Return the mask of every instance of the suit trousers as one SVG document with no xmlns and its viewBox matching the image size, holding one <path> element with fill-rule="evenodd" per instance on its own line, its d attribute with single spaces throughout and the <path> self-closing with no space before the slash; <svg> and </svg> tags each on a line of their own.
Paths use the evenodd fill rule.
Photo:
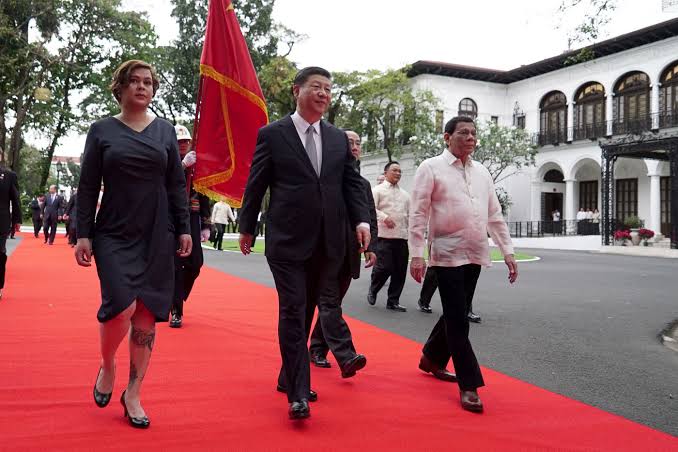
<svg viewBox="0 0 678 452">
<path fill-rule="evenodd" d="M 36 238 L 39 236 L 40 229 L 41 229 L 43 224 L 42 219 L 38 217 L 39 218 L 33 218 L 34 234 Z"/>
<path fill-rule="evenodd" d="M 6 244 L 8 236 L 6 232 L 5 234 L 0 234 L 0 289 L 4 289 L 5 279 L 6 267 L 7 257 Z"/>
<path fill-rule="evenodd" d="M 338 275 L 345 256 L 328 256 L 325 250 L 322 234 L 310 259 L 303 261 L 281 261 L 267 258 L 274 279 L 279 300 L 279 315 L 278 332 L 282 363 L 282 367 L 278 379 L 278 384 L 287 389 L 288 402 L 309 398 L 310 384 L 310 364 L 307 344 L 310 333 L 316 304 L 319 312 L 318 317 L 327 343 L 341 366 L 355 355 L 350 330 L 343 317 L 340 303 Z"/>
<path fill-rule="evenodd" d="M 324 336 L 321 323 L 317 320 L 313 329 L 311 336 L 309 350 L 311 356 L 318 355 L 316 356 L 326 357 L 329 350 L 329 347 Z M 339 303 L 341 303 L 350 286 L 352 278 L 350 266 L 349 264 L 345 263 L 342 267 L 339 274 Z M 351 342 L 352 350 L 356 354 L 356 352 Z"/>
<path fill-rule="evenodd" d="M 397 305 L 405 283 L 409 258 L 409 253 L 407 240 L 403 239 L 395 239 L 379 238 L 377 246 L 378 247 L 377 254 L 379 257 L 371 275 L 370 293 L 376 297 L 377 294 L 385 284 L 389 277 L 391 278 L 388 291 L 387 305 Z"/>
<path fill-rule="evenodd" d="M 222 250 L 223 238 L 225 231 L 226 225 L 224 224 L 217 223 L 215 224 L 216 230 L 216 235 L 215 239 L 214 244 L 215 249 Z"/>
<path fill-rule="evenodd" d="M 420 293 L 419 302 L 422 306 L 430 307 L 431 300 L 435 292 L 438 288 L 438 284 L 437 273 L 434 271 L 426 271 L 425 276 Z M 469 301 L 468 311 L 469 313 L 473 311 L 472 304 L 472 300 Z"/>
<path fill-rule="evenodd" d="M 57 220 L 56 216 L 52 217 L 53 216 L 45 216 L 43 225 L 44 229 L 45 242 L 53 243 L 55 239 L 57 226 Z"/>
<path fill-rule="evenodd" d="M 472 300 L 481 268 L 478 264 L 469 264 L 458 267 L 432 267 L 428 271 L 435 271 L 438 280 L 443 310 L 443 314 L 434 327 L 423 349 L 423 354 L 440 367 L 445 368 L 451 356 L 453 362 L 460 390 L 473 390 L 484 385 L 482 374 L 469 339 L 469 322 L 467 317 L 468 307 Z"/>
<path fill-rule="evenodd" d="M 172 312 L 183 317 L 183 307 L 184 303 L 188 298 L 191 292 L 195 282 L 199 275 L 203 262 L 200 231 L 200 219 L 199 214 L 190 213 L 190 221 L 191 233 L 193 244 L 191 255 L 184 258 L 180 257 L 175 254 L 174 258 L 175 262 L 175 279 L 174 294 L 172 302 Z"/>
</svg>

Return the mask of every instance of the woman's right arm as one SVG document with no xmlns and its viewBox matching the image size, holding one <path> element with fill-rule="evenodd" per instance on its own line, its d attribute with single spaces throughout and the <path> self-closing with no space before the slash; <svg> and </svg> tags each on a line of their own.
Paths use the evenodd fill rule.
<svg viewBox="0 0 678 452">
<path fill-rule="evenodd" d="M 76 221 L 76 228 L 78 241 L 75 253 L 77 263 L 82 266 L 90 266 L 92 253 L 91 241 L 94 236 L 94 226 L 102 175 L 102 158 L 97 124 L 95 123 L 90 128 L 87 136 L 81 168 L 81 174 L 78 189 L 78 205 Z"/>
</svg>

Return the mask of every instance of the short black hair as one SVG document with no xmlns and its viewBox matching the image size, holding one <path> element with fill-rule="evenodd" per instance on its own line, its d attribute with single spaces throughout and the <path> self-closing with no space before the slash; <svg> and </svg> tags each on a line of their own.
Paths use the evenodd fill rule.
<svg viewBox="0 0 678 452">
<path fill-rule="evenodd" d="M 473 123 L 475 127 L 475 120 L 468 116 L 455 116 L 446 123 L 444 130 L 445 133 L 450 134 L 454 133 L 455 130 L 458 123 Z"/>
<path fill-rule="evenodd" d="M 302 69 L 296 74 L 294 78 L 293 85 L 302 85 L 313 75 L 319 75 L 327 78 L 331 80 L 332 78 L 330 72 L 325 69 L 320 67 L 310 66 Z"/>
<path fill-rule="evenodd" d="M 387 172 L 390 167 L 391 166 L 395 164 L 400 165 L 398 161 L 391 161 L 386 164 L 384 168 L 384 173 Z"/>
</svg>

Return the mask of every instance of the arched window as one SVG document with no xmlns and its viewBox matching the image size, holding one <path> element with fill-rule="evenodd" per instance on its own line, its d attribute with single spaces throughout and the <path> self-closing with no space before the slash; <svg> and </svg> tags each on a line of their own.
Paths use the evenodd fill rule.
<svg viewBox="0 0 678 452">
<path fill-rule="evenodd" d="M 648 75 L 642 72 L 632 72 L 623 76 L 616 84 L 614 90 L 615 98 L 613 104 L 613 132 L 617 134 L 634 133 L 638 133 L 650 129 L 651 125 L 650 110 L 650 84 Z"/>
<path fill-rule="evenodd" d="M 567 127 L 567 104 L 566 97 L 561 91 L 552 91 L 544 96 L 540 104 L 540 128 L 539 145 L 556 144 L 566 141 L 567 137 L 566 129 Z"/>
<path fill-rule="evenodd" d="M 477 117 L 478 112 L 477 105 L 474 100 L 469 98 L 465 98 L 460 101 L 459 105 L 458 114 L 460 116 L 465 116 L 470 117 L 474 119 Z"/>
<path fill-rule="evenodd" d="M 661 74 L 660 81 L 659 103 L 660 123 L 660 127 L 674 127 L 678 126 L 678 61 L 673 63 Z"/>
<path fill-rule="evenodd" d="M 595 82 L 589 82 L 581 87 L 577 92 L 575 96 L 574 119 L 574 139 L 594 139 L 605 135 L 606 131 L 605 122 L 605 90 L 602 84 Z"/>
<path fill-rule="evenodd" d="M 564 181 L 564 177 L 562 172 L 556 169 L 551 169 L 545 173 L 544 178 L 543 177 L 544 182 L 559 183 L 563 183 Z"/>
</svg>

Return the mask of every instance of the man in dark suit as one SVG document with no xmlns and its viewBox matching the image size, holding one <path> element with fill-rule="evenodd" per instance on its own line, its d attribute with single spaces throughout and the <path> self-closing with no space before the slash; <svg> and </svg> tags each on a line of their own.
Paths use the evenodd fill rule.
<svg viewBox="0 0 678 452">
<path fill-rule="evenodd" d="M 77 238 L 76 223 L 75 219 L 77 218 L 77 189 L 74 188 L 72 192 L 66 207 L 64 214 L 64 218 L 66 226 L 67 232 L 68 242 L 71 247 L 75 246 L 77 242 Z"/>
<path fill-rule="evenodd" d="M 11 230 L 18 230 L 21 223 L 21 210 L 19 202 L 19 195 L 17 178 L 17 174 L 8 169 L 0 167 L 0 298 L 2 298 L 2 291 L 4 288 L 7 257 L 6 250 L 6 242 Z M 10 212 L 10 203 L 11 205 L 11 215 Z"/>
<path fill-rule="evenodd" d="M 39 238 L 39 233 L 43 223 L 42 218 L 42 211 L 44 203 L 44 195 L 39 195 L 41 196 L 36 197 L 30 202 L 29 206 L 31 210 L 32 218 L 34 229 L 34 234 L 35 238 Z"/>
<path fill-rule="evenodd" d="M 343 376 L 348 377 L 366 365 L 366 358 L 353 350 L 350 331 L 343 318 L 339 298 L 338 272 L 347 249 L 345 227 L 347 220 L 355 232 L 361 253 L 370 245 L 369 216 L 361 178 L 354 170 L 346 134 L 321 119 L 331 102 L 331 74 L 322 68 L 311 67 L 300 70 L 293 81 L 293 91 L 296 102 L 295 113 L 260 129 L 242 206 L 239 213 L 240 248 L 243 254 L 249 254 L 260 208 L 265 191 L 270 188 L 270 203 L 267 211 L 265 228 L 266 256 L 274 278 L 279 298 L 279 340 L 283 366 L 277 385 L 287 393 L 290 419 L 302 419 L 310 416 L 310 366 L 307 340 L 316 303 L 325 338 L 338 360 Z"/>
<path fill-rule="evenodd" d="M 339 274 L 339 287 L 340 303 L 348 291 L 352 279 L 360 278 L 361 258 L 358 244 L 349 224 L 347 222 L 347 243 L 349 244 L 345 259 Z M 371 239 L 369 247 L 365 252 L 365 268 L 373 267 L 377 259 L 376 250 L 378 230 L 377 217 L 370 182 L 362 177 L 364 190 L 370 214 L 370 225 Z M 311 362 L 317 367 L 330 368 L 330 364 L 326 357 L 329 349 L 323 333 L 321 324 L 317 320 L 311 336 L 309 349 Z M 346 134 L 351 148 L 351 152 L 355 160 L 355 170 L 360 173 L 361 142 L 360 137 L 356 132 L 348 130 Z"/>
<path fill-rule="evenodd" d="M 43 206 L 43 223 L 45 239 L 45 243 L 52 245 L 55 238 L 59 214 L 59 210 L 62 206 L 63 200 L 61 196 L 57 194 L 57 189 L 55 185 L 51 185 L 49 188 L 49 193 L 45 195 L 45 202 Z"/>
</svg>

